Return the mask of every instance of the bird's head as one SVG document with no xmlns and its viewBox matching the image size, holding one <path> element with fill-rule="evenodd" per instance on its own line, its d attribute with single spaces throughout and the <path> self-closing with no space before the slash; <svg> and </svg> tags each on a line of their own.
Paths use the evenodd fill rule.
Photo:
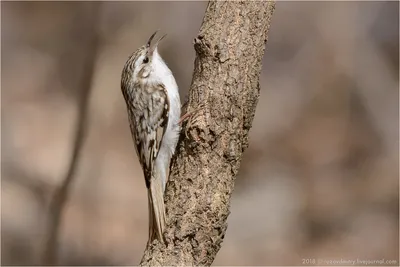
<svg viewBox="0 0 400 267">
<path fill-rule="evenodd" d="M 131 55 L 126 63 L 124 68 L 123 73 L 129 73 L 130 79 L 134 82 L 145 83 L 152 82 L 150 81 L 158 78 L 156 74 L 158 69 L 163 68 L 164 63 L 158 53 L 157 49 L 160 42 L 166 35 L 164 35 L 155 42 L 153 44 L 152 42 L 155 36 L 158 31 L 155 31 L 150 37 L 147 43 L 143 46 L 139 48 Z"/>
</svg>

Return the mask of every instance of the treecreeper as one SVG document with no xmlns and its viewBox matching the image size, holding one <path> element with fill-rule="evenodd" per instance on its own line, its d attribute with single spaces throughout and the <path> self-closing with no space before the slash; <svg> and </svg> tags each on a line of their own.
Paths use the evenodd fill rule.
<svg viewBox="0 0 400 267">
<path fill-rule="evenodd" d="M 157 31 L 151 35 L 146 44 L 132 53 L 125 64 L 121 75 L 121 90 L 126 103 L 129 122 L 134 144 L 144 175 L 145 183 L 148 193 L 149 225 L 149 244 L 155 239 L 164 242 L 163 233 L 166 225 L 165 220 L 164 193 L 169 173 L 169 165 L 176 148 L 180 130 L 180 123 L 181 105 L 177 83 L 171 71 L 161 57 L 158 51 L 158 45 L 165 35 L 152 44 Z"/>
</svg>

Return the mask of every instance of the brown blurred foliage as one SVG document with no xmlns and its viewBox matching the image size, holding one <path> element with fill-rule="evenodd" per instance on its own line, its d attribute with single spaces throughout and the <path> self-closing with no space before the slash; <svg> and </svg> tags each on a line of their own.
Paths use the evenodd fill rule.
<svg viewBox="0 0 400 267">
<path fill-rule="evenodd" d="M 250 146 L 245 153 L 232 202 L 227 235 L 214 265 L 302 265 L 302 259 L 314 258 L 333 259 L 399 259 L 399 145 L 398 140 L 399 60 L 399 2 L 278 2 L 270 31 L 261 79 L 261 95 L 251 135 Z M 43 245 L 49 199 L 67 172 L 71 155 L 81 89 L 86 57 L 91 49 L 88 31 L 92 2 L 1 2 L 2 136 L 2 265 L 37 265 Z M 147 235 L 147 203 L 144 182 L 131 140 L 125 108 L 119 86 L 122 67 L 129 54 L 144 42 L 153 31 L 158 28 L 169 34 L 160 47 L 161 53 L 174 73 L 184 99 L 191 81 L 194 56 L 192 42 L 201 24 L 207 2 L 103 2 L 101 15 L 96 25 L 100 33 L 100 50 L 95 62 L 89 105 L 87 131 L 69 201 L 63 216 L 61 231 L 60 264 L 101 265 L 138 263 L 145 246 Z"/>
</svg>

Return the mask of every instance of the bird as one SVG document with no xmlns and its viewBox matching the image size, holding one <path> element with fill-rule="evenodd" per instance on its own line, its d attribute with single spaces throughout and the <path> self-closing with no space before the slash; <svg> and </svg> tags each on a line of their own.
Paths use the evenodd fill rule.
<svg viewBox="0 0 400 267">
<path fill-rule="evenodd" d="M 178 86 L 172 73 L 158 52 L 158 46 L 164 35 L 152 44 L 152 41 L 158 30 L 151 35 L 146 44 L 137 49 L 130 55 L 123 68 L 121 78 L 121 90 L 126 104 L 129 124 L 135 147 L 143 172 L 148 195 L 149 223 L 149 243 L 156 239 L 164 243 L 163 233 L 166 225 L 164 199 L 165 188 L 168 179 L 170 162 L 176 148 L 180 131 L 180 125 L 181 105 Z"/>
</svg>

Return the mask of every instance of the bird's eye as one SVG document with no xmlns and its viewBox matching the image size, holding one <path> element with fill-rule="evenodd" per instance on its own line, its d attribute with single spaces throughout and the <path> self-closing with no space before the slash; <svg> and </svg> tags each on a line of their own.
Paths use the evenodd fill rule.
<svg viewBox="0 0 400 267">
<path fill-rule="evenodd" d="M 143 63 L 148 63 L 149 62 L 149 58 L 147 57 L 146 56 L 143 60 Z"/>
</svg>

